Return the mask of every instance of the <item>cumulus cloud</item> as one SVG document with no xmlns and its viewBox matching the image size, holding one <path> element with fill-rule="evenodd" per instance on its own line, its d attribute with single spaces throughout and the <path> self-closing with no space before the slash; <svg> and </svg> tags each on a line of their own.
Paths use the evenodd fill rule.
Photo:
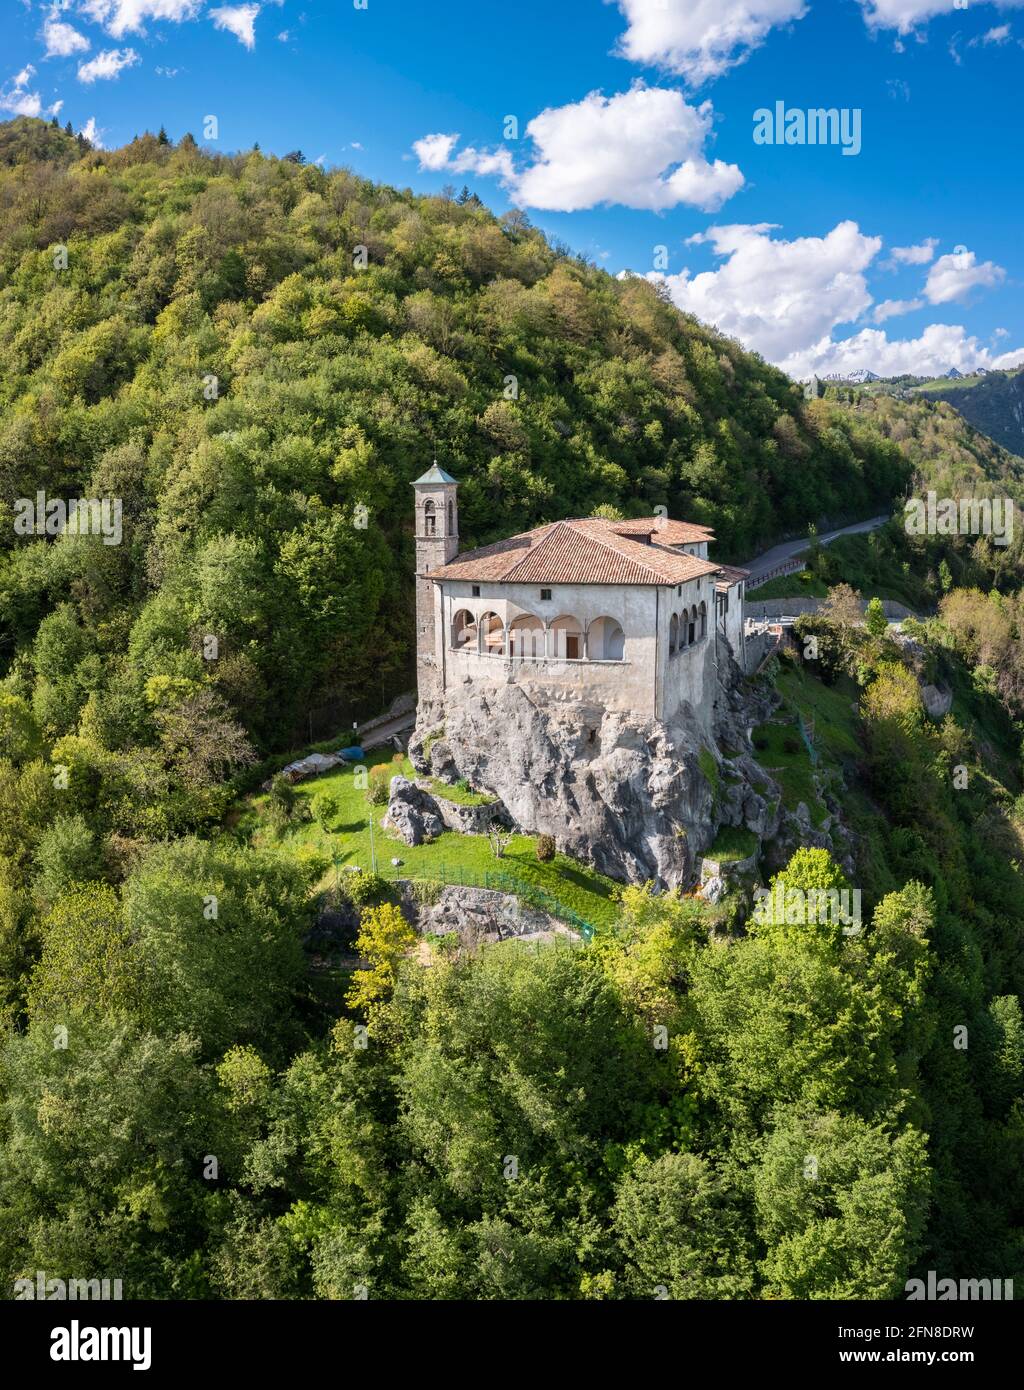
<svg viewBox="0 0 1024 1390">
<path fill-rule="evenodd" d="M 804 0 L 615 0 L 629 25 L 619 42 L 618 53 L 635 63 L 663 68 L 683 76 L 693 85 L 715 78 L 742 61 L 765 41 L 772 28 L 801 19 L 809 10 Z"/>
<path fill-rule="evenodd" d="M 893 317 L 900 316 L 917 310 L 924 306 L 925 300 L 916 298 L 910 300 L 888 299 L 883 301 L 877 305 L 872 312 L 872 319 L 876 324 L 880 324 Z"/>
<path fill-rule="evenodd" d="M 16 116 L 39 117 L 45 115 L 55 115 L 63 103 L 58 102 L 44 110 L 43 102 L 38 92 L 28 90 L 28 86 L 35 74 L 35 69 L 30 63 L 15 75 L 9 84 L 5 83 L 0 89 L 0 111 L 4 111 Z"/>
<path fill-rule="evenodd" d="M 135 65 L 140 61 L 138 53 L 130 47 L 122 50 L 114 49 L 103 51 L 87 62 L 79 65 L 77 75 L 80 82 L 91 84 L 99 80 L 109 80 L 116 79 L 124 69 Z"/>
<path fill-rule="evenodd" d="M 930 304 L 948 303 L 965 299 L 972 289 L 990 287 L 1000 284 L 1005 278 L 1006 270 L 990 261 L 978 263 L 974 253 L 964 248 L 939 258 L 930 269 L 924 292 Z"/>
<path fill-rule="evenodd" d="M 224 6 L 210 10 L 210 16 L 216 28 L 233 33 L 246 48 L 251 49 L 255 48 L 255 21 L 260 12 L 261 6 L 257 2 L 230 6 Z"/>
<path fill-rule="evenodd" d="M 44 24 L 42 34 L 46 48 L 45 57 L 64 57 L 90 50 L 90 41 L 70 25 L 51 16 Z"/>
<path fill-rule="evenodd" d="M 931 324 L 916 338 L 891 340 L 882 328 L 866 328 L 843 340 L 835 337 L 836 329 L 855 323 L 873 308 L 876 323 L 924 306 L 924 300 L 887 300 L 874 307 L 866 277 L 881 249 L 881 238 L 863 234 L 855 222 L 843 221 L 824 236 L 786 240 L 772 235 L 778 229 L 768 224 L 715 226 L 689 240 L 691 245 L 710 244 L 723 263 L 717 269 L 693 275 L 685 269 L 675 276 L 652 271 L 645 278 L 664 285 L 676 305 L 742 342 L 797 379 L 852 371 L 863 366 L 885 376 L 907 372 L 936 373 L 956 366 L 964 371 L 977 366 L 1008 365 L 1017 353 L 1005 353 L 998 359 L 960 325 Z"/>
<path fill-rule="evenodd" d="M 993 359 L 989 365 L 993 369 L 1009 369 L 1024 365 L 1024 347 L 1001 355 Z"/>
<path fill-rule="evenodd" d="M 937 16 L 963 10 L 965 6 L 953 0 L 860 0 L 867 25 L 875 29 L 896 29 L 899 33 L 906 34 Z M 1024 6 L 1024 0 L 998 0 L 999 6 L 1004 9 Z"/>
<path fill-rule="evenodd" d="M 796 379 L 804 379 L 814 372 L 821 376 L 835 374 L 846 375 L 860 367 L 866 367 L 884 377 L 904 374 L 935 375 L 943 373 L 955 366 L 965 374 L 982 365 L 989 368 L 1011 366 L 1024 359 L 1024 349 L 1019 349 L 994 359 L 985 347 L 961 325 L 933 324 L 924 329 L 920 336 L 910 339 L 890 339 L 883 330 L 867 329 L 838 343 L 828 338 L 792 356 L 784 366 Z"/>
<path fill-rule="evenodd" d="M 890 252 L 890 262 L 893 266 L 898 265 L 924 265 L 932 261 L 938 242 L 938 238 L 927 238 L 924 242 L 917 245 L 902 247 L 893 247 Z"/>
<path fill-rule="evenodd" d="M 81 10 L 90 18 L 103 25 L 113 37 L 119 38 L 128 33 L 143 33 L 146 21 L 151 19 L 179 22 L 195 19 L 202 9 L 203 0 L 83 0 Z"/>
<path fill-rule="evenodd" d="M 100 137 L 100 132 L 95 117 L 90 117 L 80 132 L 90 143 L 96 149 L 103 150 L 104 146 Z"/>
<path fill-rule="evenodd" d="M 546 210 L 574 211 L 609 203 L 661 212 L 684 203 L 713 213 L 746 182 L 738 166 L 716 160 L 710 163 L 703 152 L 714 120 L 711 105 L 689 106 L 679 91 L 637 85 L 628 92 L 609 97 L 595 91 L 576 104 L 544 110 L 525 129 L 534 146 L 532 163 L 516 171 L 507 147 L 485 152 L 471 147 L 456 154 L 457 135 L 433 134 L 415 143 L 414 149 L 424 169 L 499 175 L 518 204 Z"/>
<path fill-rule="evenodd" d="M 690 241 L 710 243 L 725 263 L 718 269 L 691 276 L 687 269 L 674 276 L 653 272 L 647 278 L 664 283 L 675 305 L 722 330 L 775 363 L 782 364 L 809 345 L 828 337 L 835 325 L 858 319 L 872 304 L 864 273 L 881 248 L 881 238 L 863 235 L 854 221 L 844 221 L 823 237 L 804 237 L 789 241 L 772 238 L 773 227 L 766 225 L 715 226 Z"/>
<path fill-rule="evenodd" d="M 496 174 L 508 181 L 515 179 L 511 154 L 504 145 L 492 151 L 481 151 L 470 145 L 456 155 L 454 151 L 460 137 L 456 134 L 434 133 L 414 142 L 413 149 L 418 158 L 421 169 L 437 172 L 445 170 L 457 173 L 475 173 L 482 176 Z"/>
</svg>

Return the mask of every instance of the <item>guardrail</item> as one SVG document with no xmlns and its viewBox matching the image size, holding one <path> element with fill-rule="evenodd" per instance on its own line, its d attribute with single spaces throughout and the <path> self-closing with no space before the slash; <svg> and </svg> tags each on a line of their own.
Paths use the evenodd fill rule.
<svg viewBox="0 0 1024 1390">
<path fill-rule="evenodd" d="M 758 576 L 753 576 L 746 581 L 746 592 L 748 593 L 760 587 L 774 579 L 786 576 L 803 570 L 805 566 L 805 560 L 792 559 Z"/>
</svg>

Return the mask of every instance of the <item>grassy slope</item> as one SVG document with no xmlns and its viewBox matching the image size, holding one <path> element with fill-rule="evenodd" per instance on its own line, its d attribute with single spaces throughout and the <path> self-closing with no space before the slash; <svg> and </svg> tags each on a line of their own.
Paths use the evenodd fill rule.
<svg viewBox="0 0 1024 1390">
<path fill-rule="evenodd" d="M 295 788 L 304 799 L 325 791 L 336 798 L 340 809 L 327 834 L 315 823 L 299 824 L 278 841 L 265 819 L 266 796 L 252 797 L 237 827 L 243 834 L 251 834 L 256 843 L 276 844 L 295 854 L 320 851 L 330 856 L 335 863 L 320 885 L 327 889 L 348 868 L 371 869 L 370 810 L 374 816 L 374 838 L 379 871 L 391 876 L 456 883 L 478 883 L 487 875 L 504 874 L 538 888 L 594 926 L 607 925 L 617 919 L 616 883 L 561 854 L 543 864 L 536 859 L 534 837 L 514 836 L 501 861 L 495 859 L 487 837 L 446 832 L 433 842 L 412 848 L 380 828 L 383 807 L 370 807 L 365 792 L 355 785 L 354 769 L 345 767 Z M 368 755 L 367 765 L 392 762 L 391 753 L 384 751 Z M 395 772 L 411 777 L 416 775 L 409 762 L 395 763 Z M 452 799 L 481 802 L 486 799 L 456 792 Z M 399 867 L 390 865 L 393 857 L 403 861 Z"/>
</svg>

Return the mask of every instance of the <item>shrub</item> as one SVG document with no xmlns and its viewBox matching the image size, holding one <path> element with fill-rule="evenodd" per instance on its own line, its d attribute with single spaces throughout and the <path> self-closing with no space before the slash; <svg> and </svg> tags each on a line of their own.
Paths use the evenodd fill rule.
<svg viewBox="0 0 1024 1390">
<path fill-rule="evenodd" d="M 394 774 L 392 767 L 388 764 L 379 764 L 369 768 L 367 796 L 372 805 L 379 806 L 387 804 L 389 799 L 390 780 Z"/>
<path fill-rule="evenodd" d="M 339 807 L 337 798 L 329 792 L 322 792 L 317 794 L 312 798 L 311 807 L 312 816 L 320 827 L 325 830 L 329 829 L 331 823 L 337 816 Z"/>
<path fill-rule="evenodd" d="M 267 815 L 271 825 L 280 833 L 290 822 L 295 812 L 297 793 L 287 778 L 279 774 L 273 778 L 267 804 Z"/>
<path fill-rule="evenodd" d="M 537 838 L 536 845 L 536 858 L 542 862 L 547 862 L 553 859 L 555 852 L 555 841 L 550 835 L 542 834 Z"/>
<path fill-rule="evenodd" d="M 361 906 L 378 904 L 388 896 L 389 884 L 381 875 L 368 871 L 361 871 L 354 873 L 349 873 L 344 876 L 342 886 L 346 894 L 354 904 Z"/>
<path fill-rule="evenodd" d="M 788 735 L 783 741 L 783 751 L 790 756 L 797 756 L 801 751 L 802 745 L 800 739 L 792 735 Z"/>
</svg>

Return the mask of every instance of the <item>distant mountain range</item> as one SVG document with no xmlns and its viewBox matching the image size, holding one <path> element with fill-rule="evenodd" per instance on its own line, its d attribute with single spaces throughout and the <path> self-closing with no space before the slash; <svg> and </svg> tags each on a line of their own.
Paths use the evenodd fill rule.
<svg viewBox="0 0 1024 1390">
<path fill-rule="evenodd" d="M 931 378 L 911 375 L 883 378 L 867 368 L 860 368 L 847 374 L 831 374 L 821 379 L 825 384 L 866 386 L 875 394 L 892 394 L 904 397 L 918 395 L 932 401 L 945 401 L 955 407 L 971 425 L 1014 454 L 1024 457 L 1024 368 L 996 371 L 980 367 L 967 375 L 954 366 L 942 375 Z"/>
</svg>

